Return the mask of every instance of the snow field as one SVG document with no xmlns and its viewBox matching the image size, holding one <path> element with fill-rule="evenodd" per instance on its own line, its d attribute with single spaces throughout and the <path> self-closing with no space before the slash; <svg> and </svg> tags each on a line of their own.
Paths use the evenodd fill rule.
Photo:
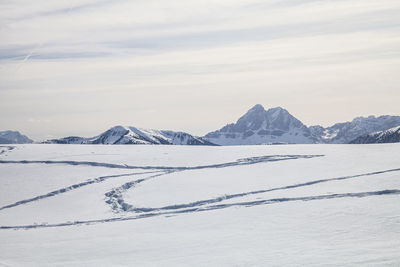
<svg viewBox="0 0 400 267">
<path fill-rule="evenodd" d="M 30 145 L 15 145 L 11 151 L 1 146 L 0 165 L 0 238 L 0 266 L 133 266 L 266 266 L 344 266 L 395 266 L 400 264 L 400 206 L 398 202 L 400 195 L 400 146 L 396 144 L 378 145 L 302 145 L 215 147 L 164 146 Z"/>
</svg>

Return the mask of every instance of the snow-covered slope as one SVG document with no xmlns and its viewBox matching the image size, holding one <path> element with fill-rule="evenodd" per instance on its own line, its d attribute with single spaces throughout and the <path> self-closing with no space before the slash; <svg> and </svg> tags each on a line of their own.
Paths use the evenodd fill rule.
<svg viewBox="0 0 400 267">
<path fill-rule="evenodd" d="M 301 143 L 305 144 L 310 143 L 314 143 L 315 139 L 311 135 L 310 130 L 300 121 L 294 117 L 286 110 L 280 107 L 272 108 L 267 110 L 266 111 L 262 105 L 257 104 L 252 108 L 235 123 L 229 124 L 219 130 L 207 134 L 204 138 L 205 139 L 213 143 L 221 145 L 253 145 L 271 143 Z"/>
<path fill-rule="evenodd" d="M 21 134 L 20 132 L 16 131 L 6 130 L 8 131 L 0 131 L 0 144 L 19 144 L 32 143 L 33 141 L 26 136 Z"/>
<path fill-rule="evenodd" d="M 73 136 L 45 141 L 45 143 L 70 144 L 160 144 L 183 145 L 213 145 L 213 144 L 199 137 L 196 137 L 184 132 L 178 132 L 163 130 L 157 130 L 145 129 L 133 127 L 116 126 L 97 136 L 90 138 L 86 138 Z"/>
<path fill-rule="evenodd" d="M 0 266 L 30 266 L 34 267 L 77 266 L 280 266 L 400 266 L 400 178 L 400 159 L 398 155 L 400 143 L 375 145 L 315 145 L 247 146 L 95 145 L 49 145 L 37 144 L 0 146 Z"/>
<path fill-rule="evenodd" d="M 377 117 L 373 116 L 365 117 L 358 117 L 350 122 L 338 123 L 330 127 L 326 128 L 319 126 L 311 126 L 310 128 L 312 135 L 316 137 L 319 143 L 348 143 L 360 136 L 380 131 L 383 131 L 400 125 L 400 116 L 392 116 L 386 115 Z"/>
<path fill-rule="evenodd" d="M 399 126 L 383 131 L 381 131 L 361 136 L 357 138 L 350 142 L 350 143 L 355 144 L 360 144 L 381 143 L 393 143 L 400 142 L 400 126 Z"/>
<path fill-rule="evenodd" d="M 274 143 L 294 143 L 298 144 L 321 143 L 343 144 L 351 141 L 360 136 L 379 131 L 383 131 L 394 127 L 400 125 L 400 116 L 391 116 L 387 115 L 377 117 L 373 116 L 365 117 L 358 117 L 350 122 L 337 123 L 332 126 L 325 128 L 320 125 L 307 127 L 299 120 L 293 116 L 286 110 L 280 107 L 273 108 L 265 110 L 263 106 L 258 104 L 252 108 L 235 123 L 229 124 L 219 130 L 206 134 L 203 138 L 213 143 L 221 145 L 252 145 Z"/>
</svg>

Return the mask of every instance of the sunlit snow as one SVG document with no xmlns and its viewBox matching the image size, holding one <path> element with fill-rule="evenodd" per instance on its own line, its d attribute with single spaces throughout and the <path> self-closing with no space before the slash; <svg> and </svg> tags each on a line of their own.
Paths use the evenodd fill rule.
<svg viewBox="0 0 400 267">
<path fill-rule="evenodd" d="M 204 266 L 400 266 L 400 144 L 358 145 L 330 145 L 230 146 L 225 147 L 205 146 L 137 145 L 75 145 L 30 144 L 0 146 L 0 266 Z"/>
</svg>

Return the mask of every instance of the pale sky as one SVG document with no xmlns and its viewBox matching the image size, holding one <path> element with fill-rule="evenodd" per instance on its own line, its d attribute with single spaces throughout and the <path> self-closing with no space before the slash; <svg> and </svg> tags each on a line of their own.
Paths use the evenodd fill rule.
<svg viewBox="0 0 400 267">
<path fill-rule="evenodd" d="M 250 108 L 259 103 L 266 108 L 282 106 L 308 126 L 318 124 L 328 126 L 336 122 L 348 121 L 358 116 L 379 115 L 400 115 L 400 0 L 248 0 L 56 0 L 0 0 L 0 130 L 18 130 L 36 140 L 76 135 L 81 136 L 94 136 L 117 124 L 156 129 L 182 130 L 196 135 L 202 135 L 235 121 Z"/>
</svg>

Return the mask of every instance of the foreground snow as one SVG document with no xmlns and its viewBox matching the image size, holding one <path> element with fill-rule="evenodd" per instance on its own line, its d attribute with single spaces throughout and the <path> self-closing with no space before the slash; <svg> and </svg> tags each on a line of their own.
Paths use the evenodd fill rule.
<svg viewBox="0 0 400 267">
<path fill-rule="evenodd" d="M 372 265 L 400 266 L 400 208 L 398 204 L 400 196 L 400 144 L 384 144 L 380 145 L 299 145 L 226 147 L 158 146 L 28 145 L 0 146 L 0 266 L 55 266 L 59 265 L 98 266 L 247 266 Z"/>
</svg>

